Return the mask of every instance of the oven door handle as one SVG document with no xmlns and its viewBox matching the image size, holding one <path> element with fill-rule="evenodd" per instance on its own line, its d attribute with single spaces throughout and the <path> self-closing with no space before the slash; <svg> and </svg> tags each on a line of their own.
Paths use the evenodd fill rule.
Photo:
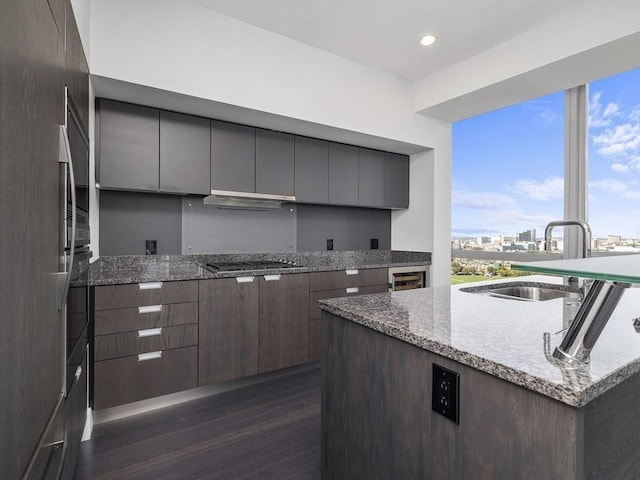
<svg viewBox="0 0 640 480">
<path fill-rule="evenodd" d="M 66 275 L 60 296 L 59 303 L 59 311 L 65 307 L 70 286 L 74 257 L 74 253 L 76 237 L 76 224 L 77 220 L 76 213 L 77 202 L 76 195 L 76 188 L 72 158 L 67 129 L 65 125 L 59 125 L 59 131 L 60 143 L 64 145 L 64 149 L 60 149 L 60 153 L 59 162 L 66 164 L 66 169 L 69 178 L 71 199 L 71 238 L 69 244 L 68 260 L 66 263 Z M 66 204 L 63 206 L 64 212 L 64 217 L 66 220 Z"/>
</svg>

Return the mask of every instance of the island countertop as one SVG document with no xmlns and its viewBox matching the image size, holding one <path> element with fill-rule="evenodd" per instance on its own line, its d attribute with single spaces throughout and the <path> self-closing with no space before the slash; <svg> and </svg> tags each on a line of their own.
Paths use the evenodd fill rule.
<svg viewBox="0 0 640 480">
<path fill-rule="evenodd" d="M 536 302 L 530 302 L 499 298 L 460 291 L 460 287 L 445 286 L 400 292 L 321 300 L 319 308 L 387 335 L 539 393 L 574 407 L 581 407 L 636 373 L 640 372 L 640 334 L 635 331 L 632 321 L 640 315 L 640 288 L 630 288 L 624 295 L 591 353 L 590 364 L 580 369 L 561 368 L 549 361 L 545 355 L 543 336 L 546 331 L 551 333 L 551 352 L 561 342 L 563 329 L 567 327 L 578 307 L 576 301 L 565 298 Z M 562 283 L 559 277 L 529 276 L 516 279 L 523 281 L 547 283 Z"/>
<path fill-rule="evenodd" d="M 94 286 L 166 281 L 199 280 L 233 277 L 248 275 L 287 274 L 355 269 L 382 268 L 431 265 L 431 253 L 422 252 L 387 250 L 363 250 L 361 251 L 331 251 L 327 252 L 224 254 L 196 255 L 170 255 L 148 256 L 141 255 L 100 257 L 90 265 L 90 284 Z M 208 263 L 258 261 L 274 261 L 280 260 L 294 263 L 300 267 L 288 269 L 275 269 L 271 270 L 212 273 L 203 266 Z"/>
</svg>

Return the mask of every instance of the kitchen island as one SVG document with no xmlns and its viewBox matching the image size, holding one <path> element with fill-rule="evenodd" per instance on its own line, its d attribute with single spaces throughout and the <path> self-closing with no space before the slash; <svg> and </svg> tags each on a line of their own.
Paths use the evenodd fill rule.
<svg viewBox="0 0 640 480">
<path fill-rule="evenodd" d="M 356 478 L 502 479 L 533 478 L 543 479 L 636 478 L 640 471 L 640 426 L 636 421 L 640 413 L 640 337 L 632 322 L 640 313 L 640 289 L 631 288 L 621 300 L 591 354 L 590 364 L 577 368 L 563 367 L 547 355 L 563 338 L 559 332 L 568 326 L 578 307 L 576 300 L 565 298 L 536 302 L 526 302 L 466 292 L 457 287 L 439 287 L 420 290 L 320 301 L 323 310 L 322 395 L 322 415 L 323 479 Z M 459 424 L 432 410 L 433 364 L 459 375 Z M 559 277 L 524 277 L 525 281 L 558 283 Z M 550 343 L 545 354 L 544 333 L 550 333 Z"/>
</svg>

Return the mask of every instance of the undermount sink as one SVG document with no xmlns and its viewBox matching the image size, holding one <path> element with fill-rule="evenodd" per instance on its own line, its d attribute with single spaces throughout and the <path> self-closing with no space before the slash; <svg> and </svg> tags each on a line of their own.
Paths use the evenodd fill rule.
<svg viewBox="0 0 640 480">
<path fill-rule="evenodd" d="M 515 282 L 503 283 L 492 285 L 485 285 L 461 288 L 460 290 L 469 293 L 474 293 L 508 299 L 524 301 L 545 301 L 560 298 L 565 298 L 575 300 L 579 300 L 581 296 L 578 291 L 567 286 L 554 284 L 547 284 L 535 282 L 528 282 L 519 281 Z"/>
</svg>

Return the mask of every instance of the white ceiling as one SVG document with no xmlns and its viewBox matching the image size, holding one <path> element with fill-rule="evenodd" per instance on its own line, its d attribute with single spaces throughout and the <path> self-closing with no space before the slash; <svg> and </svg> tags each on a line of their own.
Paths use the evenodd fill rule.
<svg viewBox="0 0 640 480">
<path fill-rule="evenodd" d="M 476 55 L 594 0 L 189 0 L 219 13 L 386 72 L 411 81 L 415 81 Z M 422 47 L 417 43 L 424 34 L 435 34 L 439 41 L 432 47 Z"/>
</svg>

